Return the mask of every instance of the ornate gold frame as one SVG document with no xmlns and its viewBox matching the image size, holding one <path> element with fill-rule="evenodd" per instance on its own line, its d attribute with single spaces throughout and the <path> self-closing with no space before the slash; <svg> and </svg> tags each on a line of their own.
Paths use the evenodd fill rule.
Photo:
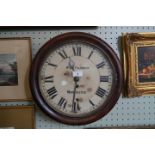
<svg viewBox="0 0 155 155">
<path fill-rule="evenodd" d="M 138 55 L 137 57 L 138 49 L 137 51 L 138 47 L 140 47 L 155 46 L 155 33 L 153 32 L 151 33 L 127 33 L 123 34 L 122 40 L 123 46 L 123 59 L 124 77 L 124 91 L 123 93 L 125 97 L 134 97 L 138 96 L 145 95 L 155 94 L 155 81 L 153 82 L 147 82 L 143 83 L 138 81 Z"/>
</svg>

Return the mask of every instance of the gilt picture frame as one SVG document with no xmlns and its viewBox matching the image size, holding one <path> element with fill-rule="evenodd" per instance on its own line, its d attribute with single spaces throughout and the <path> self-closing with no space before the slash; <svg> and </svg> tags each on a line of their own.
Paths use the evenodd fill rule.
<svg viewBox="0 0 155 155">
<path fill-rule="evenodd" d="M 28 38 L 0 38 L 0 101 L 6 101 L 25 100 L 30 100 L 32 99 L 29 87 L 29 71 L 32 60 L 31 51 L 31 38 L 27 37 Z"/>
<path fill-rule="evenodd" d="M 123 93 L 124 97 L 135 97 L 144 95 L 148 95 L 155 94 L 155 33 L 153 32 L 151 33 L 129 33 L 123 34 L 122 40 L 123 46 L 123 60 L 124 80 L 124 89 Z"/>
</svg>

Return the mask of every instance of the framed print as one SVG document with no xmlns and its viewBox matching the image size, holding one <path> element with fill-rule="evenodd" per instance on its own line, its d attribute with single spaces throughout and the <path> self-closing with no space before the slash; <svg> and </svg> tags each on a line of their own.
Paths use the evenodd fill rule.
<svg viewBox="0 0 155 155">
<path fill-rule="evenodd" d="M 5 129 L 32 129 L 36 126 L 34 125 L 35 120 L 34 109 L 34 105 L 29 105 L 31 106 L 1 106 L 0 109 L 0 128 Z"/>
<path fill-rule="evenodd" d="M 128 34 L 123 34 L 123 48 L 124 76 L 124 96 L 131 97 L 146 95 L 155 94 L 155 33 L 126 33 Z"/>
<path fill-rule="evenodd" d="M 31 94 L 29 88 L 29 81 L 28 79 L 29 75 L 29 71 L 32 59 L 31 56 L 31 39 L 29 38 L 0 38 L 0 101 L 19 100 L 30 100 L 31 98 Z"/>
</svg>

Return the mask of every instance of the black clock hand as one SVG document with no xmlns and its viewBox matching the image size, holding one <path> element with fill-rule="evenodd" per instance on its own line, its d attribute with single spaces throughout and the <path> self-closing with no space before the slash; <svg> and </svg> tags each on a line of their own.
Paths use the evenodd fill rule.
<svg viewBox="0 0 155 155">
<path fill-rule="evenodd" d="M 78 87 L 77 82 L 79 81 L 79 77 L 74 77 L 74 82 L 75 82 L 73 94 L 72 107 L 72 111 L 76 113 L 77 111 L 77 102 L 75 101 L 76 89 Z"/>
<path fill-rule="evenodd" d="M 69 60 L 68 65 L 70 69 L 74 71 L 75 66 L 75 62 L 69 57 Z"/>
<path fill-rule="evenodd" d="M 75 82 L 75 84 L 73 94 L 72 107 L 72 111 L 76 113 L 77 111 L 77 107 L 76 109 L 77 105 L 75 99 L 76 90 L 77 86 Z"/>
</svg>

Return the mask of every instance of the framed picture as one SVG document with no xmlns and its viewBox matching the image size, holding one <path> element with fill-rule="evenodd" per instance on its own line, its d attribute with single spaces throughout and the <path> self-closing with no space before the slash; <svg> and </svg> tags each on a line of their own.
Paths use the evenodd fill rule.
<svg viewBox="0 0 155 155">
<path fill-rule="evenodd" d="M 124 96 L 131 97 L 146 95 L 155 94 L 155 33 L 128 33 L 123 35 L 122 39 L 123 43 L 123 52 L 124 80 Z"/>
<path fill-rule="evenodd" d="M 35 120 L 34 109 L 35 111 L 34 105 L 30 105 L 28 106 L 1 106 L 0 109 L 0 128 L 5 129 L 5 128 L 8 129 L 31 129 L 35 128 Z"/>
<path fill-rule="evenodd" d="M 31 95 L 29 87 L 29 79 L 28 81 L 29 75 L 29 71 L 32 59 L 31 52 L 31 39 L 29 38 L 0 38 L 0 101 L 23 100 L 31 100 Z"/>
</svg>

